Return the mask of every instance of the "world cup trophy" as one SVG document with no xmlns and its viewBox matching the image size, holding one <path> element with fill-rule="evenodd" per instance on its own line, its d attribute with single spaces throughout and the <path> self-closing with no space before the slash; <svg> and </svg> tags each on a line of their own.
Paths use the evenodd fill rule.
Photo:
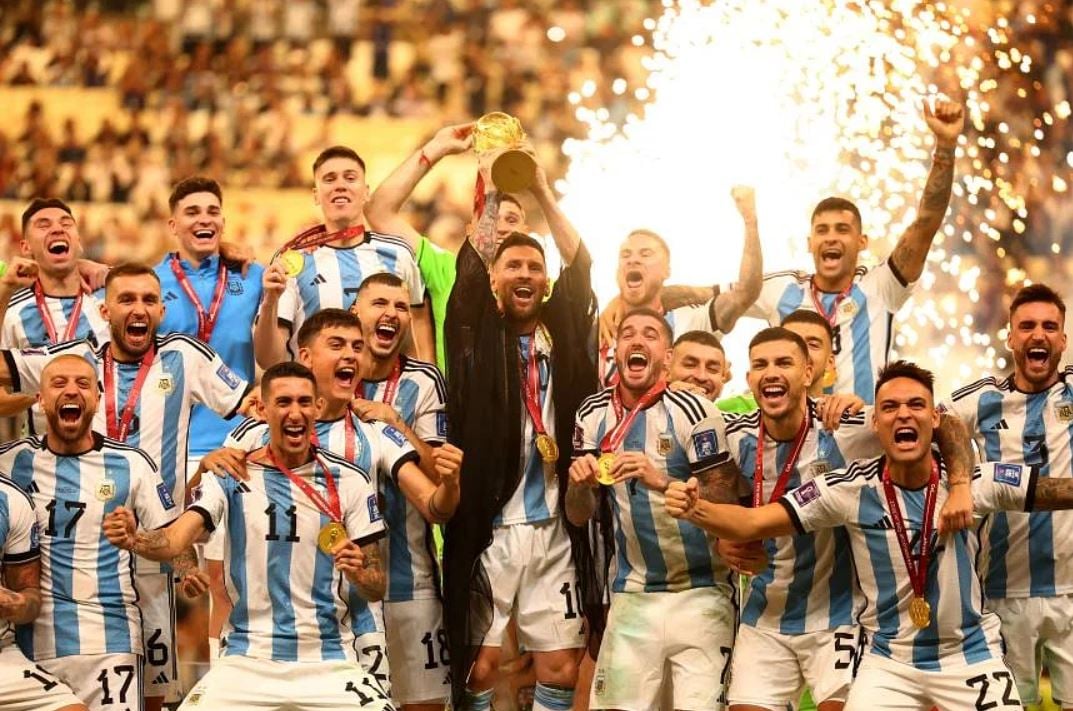
<svg viewBox="0 0 1073 711">
<path fill-rule="evenodd" d="M 514 193 L 526 190 L 534 181 L 536 166 L 533 157 L 522 148 L 528 138 L 517 118 L 503 112 L 492 112 L 481 117 L 476 123 L 474 131 L 474 149 L 480 158 L 489 157 L 491 161 L 491 178 L 499 192 Z"/>
</svg>

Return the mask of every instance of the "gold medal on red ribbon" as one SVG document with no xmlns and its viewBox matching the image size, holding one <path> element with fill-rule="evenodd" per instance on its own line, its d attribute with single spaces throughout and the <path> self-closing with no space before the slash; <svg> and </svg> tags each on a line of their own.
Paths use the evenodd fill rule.
<svg viewBox="0 0 1073 711">
<path fill-rule="evenodd" d="M 934 519 L 940 475 L 937 462 L 933 459 L 931 465 L 931 474 L 926 488 L 919 540 L 920 551 L 916 558 L 912 554 L 909 538 L 904 516 L 890 475 L 888 466 L 884 466 L 881 481 L 894 530 L 908 575 L 913 595 L 908 606 L 909 618 L 918 629 L 925 629 L 931 625 L 931 607 L 925 596 L 928 588 L 927 577 L 930 562 L 934 553 L 932 537 L 935 528 Z"/>
<path fill-rule="evenodd" d="M 320 550 L 329 555 L 332 555 L 337 547 L 346 541 L 347 536 L 346 531 L 343 525 L 335 520 L 324 525 L 320 530 L 317 543 Z"/>
<path fill-rule="evenodd" d="M 927 600 L 922 597 L 914 595 L 909 606 L 909 614 L 913 623 L 917 628 L 924 629 L 930 625 L 931 619 L 931 607 Z"/>
<path fill-rule="evenodd" d="M 615 455 L 611 453 L 604 453 L 598 458 L 597 467 L 597 481 L 601 484 L 610 486 L 615 483 L 611 471 L 615 462 Z"/>
<path fill-rule="evenodd" d="M 296 250 L 288 250 L 281 253 L 278 258 L 279 262 L 288 278 L 295 278 L 301 273 L 304 266 L 305 257 L 302 253 Z"/>
<path fill-rule="evenodd" d="M 536 439 L 536 445 L 544 463 L 553 463 L 558 460 L 559 452 L 557 444 L 553 438 L 547 434 L 539 434 Z"/>
</svg>

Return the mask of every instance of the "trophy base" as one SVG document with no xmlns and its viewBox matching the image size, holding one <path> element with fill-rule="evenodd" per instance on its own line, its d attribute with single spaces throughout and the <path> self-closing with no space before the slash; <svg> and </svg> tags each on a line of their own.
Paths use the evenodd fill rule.
<svg viewBox="0 0 1073 711">
<path fill-rule="evenodd" d="M 536 165 L 534 159 L 529 154 L 519 150 L 508 149 L 494 160 L 491 169 L 491 178 L 497 189 L 502 192 L 515 193 L 528 189 L 532 184 L 535 177 Z"/>
</svg>

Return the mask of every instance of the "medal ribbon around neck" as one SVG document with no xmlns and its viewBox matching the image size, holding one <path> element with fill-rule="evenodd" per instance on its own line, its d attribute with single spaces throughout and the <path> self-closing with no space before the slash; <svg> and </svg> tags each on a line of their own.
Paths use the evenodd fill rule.
<svg viewBox="0 0 1073 711">
<path fill-rule="evenodd" d="M 931 544 L 931 537 L 934 530 L 934 518 L 939 480 L 939 465 L 932 459 L 931 474 L 927 485 L 921 530 L 920 556 L 914 565 L 905 522 L 889 472 L 889 465 L 885 464 L 882 476 L 882 484 L 890 515 L 903 559 L 909 575 L 914 598 L 910 606 L 910 615 L 916 625 L 921 628 L 927 627 L 930 621 L 930 607 L 925 598 L 927 572 L 932 553 Z"/>
<path fill-rule="evenodd" d="M 47 333 L 50 344 L 57 344 L 57 330 L 47 305 L 42 284 L 38 279 L 33 286 L 33 290 L 36 306 Z M 75 339 L 83 302 L 83 294 L 81 289 L 75 298 L 75 302 L 65 328 L 63 342 L 70 341 Z"/>
<path fill-rule="evenodd" d="M 227 281 L 227 268 L 222 258 L 219 259 L 219 266 L 212 300 L 207 314 L 182 267 L 177 253 L 171 253 L 170 266 L 180 286 L 187 297 L 195 307 L 197 313 L 198 329 L 197 333 L 199 340 L 208 343 L 214 330 L 220 311 Z"/>
<path fill-rule="evenodd" d="M 611 402 L 616 421 L 615 427 L 606 432 L 600 443 L 600 455 L 598 459 L 597 480 L 601 484 L 609 486 L 614 484 L 614 479 L 611 473 L 615 460 L 614 451 L 620 447 L 639 413 L 649 407 L 661 397 L 667 388 L 667 382 L 661 378 L 643 394 L 627 416 L 623 417 L 625 408 L 617 385 L 612 392 Z"/>
<path fill-rule="evenodd" d="M 305 480 L 297 475 L 276 458 L 270 444 L 267 448 L 268 458 L 274 467 L 279 470 L 296 486 L 301 490 L 317 509 L 330 518 L 333 523 L 340 523 L 342 519 L 340 500 L 334 477 L 330 469 L 314 451 L 313 460 L 324 472 L 327 495 L 327 499 L 323 496 Z"/>
<path fill-rule="evenodd" d="M 137 374 L 119 418 L 117 419 L 116 365 L 111 352 L 111 343 L 105 348 L 104 359 L 104 392 L 106 412 L 106 425 L 109 438 L 121 441 L 125 441 L 129 432 L 142 387 L 155 359 L 155 347 L 151 346 L 142 357 Z"/>
<path fill-rule="evenodd" d="M 819 295 L 820 291 L 815 284 L 815 277 L 810 278 L 810 293 L 813 304 L 817 312 L 827 319 L 827 320 L 832 327 L 836 325 L 838 310 L 843 301 L 848 297 L 855 285 L 851 282 L 849 286 L 840 292 L 836 297 L 830 313 L 825 310 Z"/>
<path fill-rule="evenodd" d="M 353 421 L 354 415 L 348 408 L 343 418 L 345 433 L 345 457 L 348 462 L 355 463 L 356 439 L 356 428 Z M 311 442 L 318 447 L 322 447 L 315 426 L 311 434 Z"/>
<path fill-rule="evenodd" d="M 388 377 L 385 382 L 385 388 L 381 402 L 386 404 L 393 405 L 395 396 L 401 376 L 402 368 L 402 357 L 397 355 L 396 360 Z M 355 397 L 364 397 L 364 381 L 360 380 L 355 390 Z"/>
<path fill-rule="evenodd" d="M 789 476 L 795 467 L 810 427 L 811 416 L 806 404 L 806 410 L 802 423 L 795 436 L 790 455 L 785 462 L 780 472 L 768 503 L 774 502 L 784 494 L 789 480 Z M 761 415 L 758 432 L 755 471 L 753 485 L 753 507 L 757 508 L 763 505 L 763 485 L 765 426 Z"/>
</svg>

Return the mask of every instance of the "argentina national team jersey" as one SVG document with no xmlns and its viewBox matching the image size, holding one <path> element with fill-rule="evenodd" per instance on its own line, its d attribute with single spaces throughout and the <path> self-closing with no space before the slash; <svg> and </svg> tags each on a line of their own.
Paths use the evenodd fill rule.
<svg viewBox="0 0 1073 711">
<path fill-rule="evenodd" d="M 95 434 L 93 449 L 78 455 L 57 455 L 47 448 L 45 441 L 35 437 L 14 441 L 0 447 L 0 471 L 32 497 L 41 535 L 41 612 L 33 623 L 17 627 L 17 642 L 29 659 L 39 660 L 76 655 L 115 653 L 142 653 L 141 614 L 136 606 L 133 555 L 110 544 L 101 532 L 104 517 L 121 505 L 133 510 L 142 530 L 158 529 L 173 520 L 179 510 L 149 456 L 143 451 Z"/>
<path fill-rule="evenodd" d="M 614 517 L 615 574 L 611 586 L 612 592 L 672 592 L 718 585 L 731 585 L 729 571 L 712 550 L 713 541 L 704 530 L 689 522 L 674 519 L 666 513 L 663 494 L 633 480 L 601 488 L 611 492 Z M 723 419 L 711 402 L 692 393 L 669 391 L 635 417 L 617 452 L 641 452 L 672 480 L 684 481 L 727 460 Z M 607 389 L 586 399 L 579 408 L 575 423 L 574 447 L 577 457 L 588 453 L 598 457 L 602 439 L 618 422 L 612 402 L 612 389 Z"/>
<path fill-rule="evenodd" d="M 255 372 L 252 329 L 261 299 L 263 267 L 258 264 L 251 264 L 245 277 L 237 267 L 228 266 L 224 293 L 216 323 L 208 343 L 219 356 L 238 377 L 253 383 Z M 160 279 L 162 297 L 166 310 L 158 330 L 161 335 L 176 332 L 198 337 L 198 310 L 183 290 L 171 267 L 170 253 L 153 269 Z M 189 452 L 190 456 L 201 456 L 218 448 L 234 426 L 209 407 L 199 404 L 194 407 L 190 428 Z M 181 259 L 180 264 L 207 315 L 212 303 L 218 277 L 219 257 L 215 255 L 194 266 Z"/>
<path fill-rule="evenodd" d="M 355 632 L 350 623 L 351 586 L 335 567 L 331 556 L 317 548 L 318 533 L 330 520 L 279 470 L 249 462 L 247 482 L 207 475 L 193 492 L 193 501 L 189 508 L 202 514 L 209 529 L 219 528 L 225 534 L 224 557 L 225 584 L 233 606 L 221 639 L 227 639 L 221 654 L 291 662 L 343 660 L 357 662 L 353 644 Z M 376 492 L 366 472 L 320 448 L 316 452 L 335 478 L 347 537 L 362 546 L 382 538 L 384 526 L 378 507 Z M 314 461 L 293 471 L 323 495 L 327 496 L 326 481 L 320 465 Z"/>
<path fill-rule="evenodd" d="M 838 377 L 830 392 L 852 392 L 869 404 L 873 404 L 876 374 L 886 363 L 893 340 L 893 317 L 911 294 L 914 284 L 906 282 L 894 269 L 888 260 L 873 268 L 857 267 L 851 291 L 838 307 L 835 316 L 833 349 Z M 786 316 L 798 309 L 816 311 L 811 292 L 811 275 L 797 270 L 766 274 L 759 299 L 745 312 L 745 316 L 764 319 L 772 326 L 778 326 Z M 824 310 L 829 314 L 834 309 L 838 294 L 820 293 L 819 298 Z"/>
<path fill-rule="evenodd" d="M 780 499 L 800 533 L 842 525 L 848 529 L 855 569 L 866 605 L 858 620 L 868 635 L 870 653 L 929 671 L 943 671 L 1001 657 L 998 616 L 982 609 L 983 597 L 976 568 L 979 541 L 973 528 L 941 536 L 933 532 L 933 550 L 926 578 L 925 597 L 932 609 L 930 626 L 921 630 L 912 623 L 908 610 L 913 591 L 886 502 L 881 481 L 884 459 L 862 460 L 807 483 Z M 977 525 L 982 517 L 1000 510 L 1024 510 L 1031 507 L 1037 472 L 1021 464 L 987 463 L 978 466 L 971 484 Z M 926 486 L 915 490 L 894 487 L 901 508 L 914 557 L 919 554 Z M 935 511 L 935 524 L 947 496 L 945 468 L 941 468 Z"/>
<path fill-rule="evenodd" d="M 406 498 L 392 477 L 381 479 L 380 484 L 384 499 L 384 514 L 388 529 L 387 544 L 387 603 L 438 597 L 438 571 L 435 558 L 432 528 L 417 509 Z M 401 355 L 401 370 L 392 405 L 420 440 L 432 446 L 442 445 L 446 438 L 446 388 L 442 377 L 434 365 Z M 364 380 L 362 384 L 362 398 L 378 402 L 383 401 L 388 382 Z"/>
<path fill-rule="evenodd" d="M 425 288 L 412 250 L 403 238 L 366 231 L 364 241 L 356 246 L 340 247 L 329 244 L 305 252 L 302 270 L 296 278 L 288 279 L 286 288 L 280 298 L 277 311 L 278 319 L 290 328 L 291 336 L 288 347 L 292 355 L 297 355 L 297 333 L 306 319 L 324 308 L 349 308 L 355 300 L 357 292 L 364 279 L 373 274 L 386 272 L 398 275 L 406 285 L 412 306 L 423 306 Z"/>
<path fill-rule="evenodd" d="M 818 530 L 813 533 L 764 540 L 769 562 L 766 570 L 752 578 L 741 616 L 742 624 L 792 635 L 827 630 L 854 623 L 854 615 L 860 605 L 852 570 L 848 536 L 844 528 Z M 877 456 L 881 451 L 870 426 L 868 412 L 844 416 L 837 431 L 826 431 L 817 413 L 815 401 L 808 399 L 810 425 L 795 466 L 785 486 L 788 492 L 829 471 L 842 468 L 855 459 Z M 752 492 L 755 478 L 760 412 L 741 416 L 727 416 L 726 433 L 729 448 Z M 794 441 L 778 442 L 765 434 L 762 499 L 766 503 L 770 500 L 779 476 L 793 450 Z"/>
<path fill-rule="evenodd" d="M 12 294 L 0 331 L 0 348 L 17 349 L 37 348 L 52 345 L 45 323 L 38 309 L 33 288 L 24 288 Z M 104 301 L 104 291 L 102 289 L 90 294 L 83 294 L 78 323 L 72 340 L 86 339 L 96 346 L 110 339 L 109 325 L 100 312 L 100 306 Z M 60 341 L 67 330 L 77 297 L 57 297 L 45 295 L 44 300 Z"/>
<path fill-rule="evenodd" d="M 352 414 L 348 414 L 354 424 L 355 439 L 354 458 L 351 463 L 367 474 L 374 489 L 382 489 L 385 481 L 395 479 L 399 468 L 408 461 L 417 461 L 418 455 L 400 431 L 381 422 L 364 423 Z M 352 629 L 357 635 L 384 630 L 381 603 L 368 604 L 347 582 Z M 228 437 L 223 445 L 251 452 L 268 444 L 270 436 L 267 424 L 256 420 L 248 419 L 238 426 Z M 347 435 L 345 420 L 341 418 L 333 421 L 317 420 L 315 429 L 319 443 L 333 454 L 345 460 Z"/>
<path fill-rule="evenodd" d="M 710 333 L 721 339 L 724 334 L 716 328 L 712 318 L 713 299 L 699 305 L 690 305 L 681 307 L 665 312 L 664 317 L 673 332 L 673 341 L 688 332 L 697 330 Z M 618 376 L 615 361 L 616 340 L 612 339 L 610 343 L 601 347 L 599 356 L 600 380 L 603 387 L 612 387 L 617 381 Z"/>
<path fill-rule="evenodd" d="M 39 540 L 40 529 L 37 523 L 32 501 L 24 492 L 9 479 L 0 477 L 0 572 L 6 565 L 17 565 L 34 561 L 40 557 Z M 5 619 L 0 619 L 0 652 L 15 640 L 15 625 Z"/>
<path fill-rule="evenodd" d="M 1017 391 L 1012 376 L 1004 379 L 984 378 L 955 391 L 943 409 L 956 415 L 966 426 L 973 438 L 981 460 L 1021 463 L 1038 468 L 1040 476 L 1067 478 L 1073 476 L 1073 454 L 1070 449 L 1073 436 L 1073 368 L 1068 367 L 1059 373 L 1059 380 L 1047 390 L 1031 394 Z M 984 554 L 981 567 L 987 596 L 994 599 L 1056 596 L 1073 593 L 1073 511 L 1025 512 L 999 512 L 994 515 L 983 532 Z"/>
</svg>

